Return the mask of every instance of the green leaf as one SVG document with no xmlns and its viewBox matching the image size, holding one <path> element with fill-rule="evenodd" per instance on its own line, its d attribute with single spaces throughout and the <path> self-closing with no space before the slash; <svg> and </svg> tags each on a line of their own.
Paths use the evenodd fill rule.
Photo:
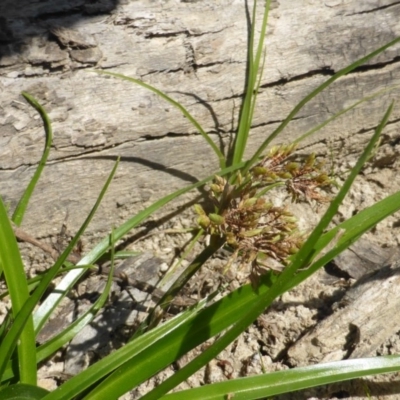
<svg viewBox="0 0 400 400">
<path fill-rule="evenodd" d="M 393 102 L 387 110 L 371 139 L 341 188 L 335 198 L 330 205 L 318 224 L 300 250 L 295 256 L 293 261 L 290 266 L 286 268 L 280 276 L 279 280 L 284 287 L 285 285 L 284 281 L 288 282 L 297 270 L 307 267 L 307 265 L 315 255 L 315 247 L 324 230 L 326 229 L 338 211 L 339 207 L 346 195 L 355 179 L 370 156 L 380 136 L 380 135 L 388 120 L 393 108 Z"/>
<path fill-rule="evenodd" d="M 399 87 L 400 85 L 393 85 L 393 86 L 381 90 L 363 98 L 360 100 L 334 114 L 334 115 L 315 127 L 308 131 L 297 139 L 292 142 L 294 143 L 298 143 L 310 136 L 328 124 L 342 115 L 362 104 L 375 98 L 383 94 L 391 91 Z"/>
<path fill-rule="evenodd" d="M 117 73 L 107 71 L 97 70 L 96 69 L 88 72 L 92 72 L 112 76 L 121 79 L 137 84 L 155 93 L 180 111 L 192 124 L 200 133 L 218 157 L 219 163 L 221 169 L 225 168 L 225 158 L 221 151 L 215 144 L 211 138 L 204 130 L 198 122 L 189 112 L 186 108 L 163 92 L 148 84 L 140 80 Z"/>
<path fill-rule="evenodd" d="M 112 250 L 111 264 L 110 269 L 105 287 L 100 296 L 92 306 L 80 317 L 64 330 L 44 344 L 37 349 L 37 362 L 41 361 L 53 354 L 76 336 L 76 334 L 92 321 L 96 315 L 103 307 L 107 301 L 111 288 L 114 276 L 114 251 Z M 112 249 L 114 249 L 114 245 L 112 245 Z"/>
<path fill-rule="evenodd" d="M 47 273 L 32 296 L 33 298 L 36 294 L 36 292 L 45 291 L 47 286 L 58 272 L 70 253 L 76 245 L 79 239 L 84 232 L 93 217 L 99 206 L 116 172 L 119 162 L 119 158 L 118 158 L 97 199 L 94 205 L 81 227 L 73 238 L 70 243 L 54 265 Z M 41 305 L 34 315 L 34 325 L 36 334 L 40 331 L 44 324 L 63 297 L 66 295 L 73 285 L 73 283 L 62 288 L 63 292 L 59 294 L 58 300 L 50 304 L 47 299 L 52 296 L 50 295 Z M 71 271 L 68 274 L 82 271 L 80 269 Z M 89 265 L 86 263 L 81 260 L 82 265 Z M 82 273 L 88 269 L 84 267 Z M 107 243 L 110 247 L 110 242 Z"/>
<path fill-rule="evenodd" d="M 23 264 L 16 239 L 4 205 L 0 197 L 0 265 L 3 270 L 5 279 L 10 295 L 12 306 L 12 312 L 15 319 L 29 298 L 28 286 Z M 10 337 L 12 345 L 8 347 L 4 346 L 12 328 L 2 341 L 0 348 L 0 379 L 18 341 L 18 365 L 20 382 L 30 384 L 36 384 L 36 361 L 34 356 L 36 351 L 35 338 L 32 319 L 32 315 L 27 315 L 26 319 L 18 332 L 16 332 Z"/>
<path fill-rule="evenodd" d="M 36 362 L 39 363 L 52 355 L 71 340 L 87 325 L 92 321 L 100 309 L 103 307 L 107 300 L 111 286 L 113 275 L 113 271 L 110 267 L 110 271 L 105 289 L 93 305 L 76 320 L 65 329 L 45 343 L 38 347 L 36 351 Z M 7 381 L 14 376 L 12 365 L 12 362 L 9 362 L 2 378 L 3 381 Z"/>
<path fill-rule="evenodd" d="M 4 389 L 0 390 L 0 398 L 3 400 L 37 400 L 42 399 L 45 395 L 49 393 L 48 391 L 40 387 L 26 384 L 15 384 Z"/>
<path fill-rule="evenodd" d="M 257 1 L 254 2 L 253 9 L 249 42 L 247 67 L 248 71 L 246 86 L 246 92 L 240 114 L 238 130 L 235 140 L 232 165 L 235 165 L 241 162 L 245 151 L 253 118 L 257 95 L 261 81 L 263 70 L 263 66 L 260 70 L 260 62 L 264 47 L 264 40 L 266 32 L 269 11 L 271 0 L 265 0 L 265 8 L 256 55 L 254 58 L 254 52 L 257 9 Z M 258 84 L 257 82 L 257 76 L 259 74 Z"/>
<path fill-rule="evenodd" d="M 366 232 L 373 228 L 378 223 L 394 213 L 400 210 L 400 191 L 361 211 L 356 215 L 345 221 L 321 236 L 315 246 L 315 250 L 314 254 L 317 255 L 336 238 L 339 233 L 343 232 L 333 248 L 316 261 L 308 268 L 298 273 L 284 290 L 285 292 L 298 285 L 345 250 Z"/>
<path fill-rule="evenodd" d="M 392 372 L 396 372 L 400 370 L 400 355 L 392 356 L 347 360 L 322 364 L 269 373 L 261 375 L 226 381 L 203 386 L 170 394 L 162 397 L 162 399 L 169 400 L 225 400 L 229 398 L 233 400 L 249 400 L 266 398 L 284 393 L 288 393 L 299 390 L 362 377 L 370 375 Z"/>
<path fill-rule="evenodd" d="M 122 348 L 109 355 L 66 383 L 46 398 L 46 400 L 66 400 L 78 395 L 97 382 L 102 382 L 88 395 L 88 399 L 96 399 L 115 398 L 141 383 L 205 340 L 219 333 L 234 323 L 239 315 L 245 313 L 251 304 L 260 296 L 266 292 L 274 279 L 273 275 L 267 275 L 264 279 L 257 294 L 250 285 L 245 285 L 204 309 L 205 300 L 199 304 L 130 342 Z M 109 376 L 103 382 L 102 378 Z M 112 371 L 116 373 L 108 376 Z"/>
<path fill-rule="evenodd" d="M 69 254 L 75 246 L 79 238 L 87 227 L 98 207 L 116 171 L 118 165 L 117 161 L 96 202 L 83 224 L 64 252 L 60 256 L 54 265 L 46 273 L 33 293 L 24 303 L 21 309 L 16 316 L 13 324 L 0 345 L 0 377 L 2 377 L 7 366 L 7 362 L 15 347 L 20 335 L 30 318 L 34 309 L 52 281 L 67 258 Z M 35 374 L 35 383 L 36 381 L 36 351 L 34 345 L 32 350 L 29 346 L 30 353 L 25 356 L 29 359 L 24 361 L 24 369 L 29 365 Z M 47 309 L 45 313 L 39 315 L 39 317 L 36 321 L 36 329 L 39 329 L 48 317 L 51 310 Z M 34 342 L 35 336 L 33 332 L 29 332 L 29 340 Z M 6 229 L 11 229 L 11 236 L 13 237 L 11 225 Z M 3 224 L 0 227 L 0 232 L 2 232 Z M 0 217 L 2 212 L 0 207 Z"/>
<path fill-rule="evenodd" d="M 26 211 L 29 201 L 43 170 L 49 154 L 52 142 L 52 131 L 51 122 L 46 112 L 42 106 L 30 95 L 26 92 L 21 92 L 22 95 L 30 105 L 36 109 L 40 115 L 44 124 L 46 140 L 44 150 L 41 159 L 35 172 L 30 182 L 20 200 L 14 212 L 12 217 L 12 221 L 18 226 L 22 223 L 23 217 Z"/>
<path fill-rule="evenodd" d="M 141 223 L 152 214 L 168 203 L 191 190 L 202 186 L 213 179 L 215 175 L 215 173 L 202 180 L 189 186 L 178 190 L 162 198 L 115 229 L 114 234 L 116 241 L 120 240 L 127 233 Z M 68 288 L 74 285 L 81 277 L 86 269 L 78 269 L 69 272 L 40 306 L 34 316 L 35 327 L 38 316 L 54 308 L 54 305 L 59 303 L 65 295 Z M 89 265 L 93 264 L 103 255 L 109 250 L 109 237 L 107 236 L 96 245 L 77 265 Z M 244 163 L 226 168 L 217 174 L 224 176 L 242 167 Z"/>
<path fill-rule="evenodd" d="M 136 340 L 128 343 L 124 346 L 114 352 L 63 384 L 57 389 L 44 398 L 47 400 L 70 400 L 103 379 L 116 369 L 134 357 L 142 354 L 150 347 L 155 345 L 157 348 L 160 339 L 175 331 L 182 325 L 194 319 L 199 309 L 205 306 L 205 302 L 202 302 L 192 309 L 169 320 L 162 325 L 141 336 Z M 140 366 L 143 360 L 140 356 L 137 365 Z M 116 398 L 118 394 L 113 394 L 110 398 Z M 134 374 L 130 379 L 137 379 Z M 141 373 L 147 372 L 142 369 Z"/>
<path fill-rule="evenodd" d="M 400 36 L 376 50 L 361 58 L 355 62 L 339 71 L 309 94 L 297 104 L 285 119 L 268 137 L 262 144 L 247 163 L 244 172 L 247 172 L 251 167 L 259 158 L 268 146 L 290 122 L 303 106 L 338 79 L 352 71 L 356 68 L 373 58 L 400 41 Z"/>
<path fill-rule="evenodd" d="M 392 102 L 381 121 L 377 127 L 373 136 L 354 167 L 337 195 L 330 205 L 319 223 L 298 253 L 294 256 L 294 261 L 281 275 L 283 292 L 288 288 L 298 284 L 300 279 L 305 279 L 336 256 L 342 251 L 353 243 L 365 232 L 370 229 L 377 223 L 386 216 L 391 215 L 386 212 L 396 209 L 397 205 L 393 203 L 393 198 L 391 195 L 385 204 L 392 205 L 388 210 L 383 210 L 379 203 L 363 213 L 364 220 L 360 220 L 360 217 L 346 221 L 337 227 L 331 230 L 329 234 L 323 235 L 323 232 L 327 227 L 334 216 L 337 212 L 340 205 L 363 166 L 370 156 L 382 132 L 388 121 L 393 108 L 394 103 Z M 330 251 L 323 257 L 310 267 L 301 272 L 296 276 L 293 274 L 298 270 L 305 268 L 329 243 L 336 235 L 340 229 L 348 230 L 347 234 L 342 235 L 334 249 Z M 396 194 L 394 198 L 398 198 Z"/>
</svg>

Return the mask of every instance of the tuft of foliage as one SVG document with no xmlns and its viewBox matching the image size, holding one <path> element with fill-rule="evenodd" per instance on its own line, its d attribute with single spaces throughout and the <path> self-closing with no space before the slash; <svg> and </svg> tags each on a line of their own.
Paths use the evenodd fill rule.
<svg viewBox="0 0 400 400">
<path fill-rule="evenodd" d="M 161 399 L 258 399 L 306 388 L 378 373 L 400 371 L 400 355 L 360 360 L 348 360 L 264 374 L 256 377 L 232 380 L 176 393 L 167 394 L 209 362 L 231 343 L 282 294 L 298 285 L 347 248 L 364 233 L 388 216 L 400 209 L 400 192 L 391 195 L 336 226 L 328 228 L 357 175 L 373 153 L 392 112 L 393 103 L 385 112 L 369 142 L 343 184 L 333 196 L 325 193 L 337 185 L 322 163 L 312 155 L 304 159 L 296 157 L 296 144 L 345 112 L 384 92 L 379 92 L 351 105 L 287 145 L 267 148 L 305 104 L 338 79 L 400 41 L 395 39 L 339 71 L 299 102 L 280 125 L 266 139 L 249 160 L 243 160 L 262 76 L 262 57 L 270 0 L 266 0 L 259 40 L 255 47 L 255 22 L 251 27 L 248 56 L 247 85 L 232 155 L 225 157 L 202 127 L 186 108 L 159 90 L 137 79 L 116 73 L 101 71 L 96 72 L 140 85 L 155 93 L 181 111 L 205 139 L 219 161 L 220 169 L 210 176 L 194 184 L 167 195 L 114 229 L 78 261 L 72 264 L 70 255 L 97 209 L 116 171 L 117 161 L 89 214 L 65 250 L 44 274 L 30 281 L 26 276 L 14 232 L 22 222 L 29 200 L 44 167 L 51 145 L 52 135 L 51 122 L 42 106 L 26 92 L 23 97 L 40 113 L 45 129 L 46 144 L 36 172 L 10 220 L 0 197 L 0 276 L 7 289 L 0 297 L 10 296 L 11 308 L 0 329 L 0 398 L 4 400 L 17 398 L 55 400 L 90 399 L 115 399 L 144 383 L 198 346 L 216 338 L 204 351 L 144 396 L 142 400 Z M 212 210 L 207 210 L 198 204 L 195 208 L 200 231 L 194 238 L 189 248 L 203 235 L 210 235 L 210 241 L 175 281 L 128 343 L 65 382 L 52 393 L 37 387 L 36 378 L 38 364 L 59 350 L 93 319 L 106 302 L 112 279 L 115 243 L 159 209 L 183 194 L 208 184 Z M 159 324 L 163 312 L 185 284 L 223 245 L 233 252 L 227 263 L 227 267 L 235 261 L 249 268 L 252 285 L 246 284 L 216 300 L 214 293 L 178 315 Z M 61 301 L 98 259 L 110 255 L 111 266 L 106 288 L 89 310 L 47 342 L 36 348 L 35 339 Z M 289 206 L 297 201 L 306 201 L 316 204 L 327 203 L 327 210 L 311 233 L 301 232 Z M 272 189 L 286 192 L 287 201 L 285 206 L 274 205 L 269 196 Z M 62 281 L 48 296 L 44 297 L 56 275 L 63 275 Z M 258 4 L 255 0 L 251 21 L 256 21 Z"/>
<path fill-rule="evenodd" d="M 321 189 L 330 189 L 336 183 L 324 168 L 324 162 L 316 162 L 315 155 L 311 154 L 304 160 L 295 161 L 292 156 L 297 146 L 296 144 L 273 146 L 265 157 L 243 176 L 240 171 L 235 176 L 232 183 L 225 178 L 217 175 L 209 186 L 209 195 L 214 207 L 212 212 L 207 213 L 200 204 L 196 204 L 194 208 L 199 216 L 197 220 L 199 225 L 207 234 L 221 238 L 233 250 L 233 254 L 228 261 L 228 266 L 233 262 L 239 259 L 242 266 L 251 266 L 251 272 L 250 279 L 255 285 L 265 269 L 272 269 L 279 271 L 290 262 L 290 257 L 297 253 L 303 244 L 306 234 L 300 232 L 295 216 L 291 213 L 288 206 L 276 206 L 264 196 L 272 190 L 281 189 L 285 190 L 292 202 L 298 202 L 302 200 L 313 201 L 318 204 L 329 202 L 329 197 L 321 193 Z"/>
</svg>

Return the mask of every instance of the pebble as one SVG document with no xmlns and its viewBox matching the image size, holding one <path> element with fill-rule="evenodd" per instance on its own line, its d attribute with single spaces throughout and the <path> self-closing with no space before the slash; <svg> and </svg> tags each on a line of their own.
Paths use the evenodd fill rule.
<svg viewBox="0 0 400 400">
<path fill-rule="evenodd" d="M 160 266 L 160 272 L 164 272 L 163 273 L 168 271 L 169 267 L 167 263 L 162 263 Z"/>
</svg>

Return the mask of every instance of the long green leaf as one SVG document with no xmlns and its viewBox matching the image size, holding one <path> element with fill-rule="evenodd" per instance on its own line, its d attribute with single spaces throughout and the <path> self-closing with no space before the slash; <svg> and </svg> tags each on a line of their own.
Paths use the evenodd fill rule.
<svg viewBox="0 0 400 400">
<path fill-rule="evenodd" d="M 108 298 L 113 280 L 114 268 L 114 244 L 111 247 L 111 265 L 106 284 L 100 296 L 92 306 L 80 317 L 67 328 L 37 349 L 37 362 L 41 361 L 53 354 L 72 339 L 76 336 L 76 334 L 92 321 L 96 315 L 104 306 Z"/>
<path fill-rule="evenodd" d="M 248 400 L 259 399 L 308 388 L 362 377 L 370 375 L 400 371 L 400 355 L 391 356 L 359 359 L 354 359 L 335 362 L 327 363 L 288 370 L 273 372 L 266 374 L 221 382 L 208 385 L 167 395 L 161 398 L 167 400 L 225 400 L 229 398 L 236 400 Z"/>
<path fill-rule="evenodd" d="M 32 385 L 26 384 L 15 384 L 0 390 L 0 398 L 3 400 L 38 400 L 43 398 L 48 392 L 48 391 L 40 387 Z"/>
<path fill-rule="evenodd" d="M 107 71 L 97 70 L 93 70 L 92 72 L 111 76 L 131 82 L 139 85 L 155 93 L 180 111 L 192 124 L 199 132 L 210 146 L 218 158 L 220 167 L 221 169 L 225 168 L 226 164 L 225 158 L 221 151 L 216 145 L 211 138 L 204 130 L 195 118 L 190 114 L 188 110 L 179 103 L 161 91 L 150 85 L 140 80 L 120 74 Z"/>
<path fill-rule="evenodd" d="M 52 355 L 74 338 L 81 330 L 93 320 L 99 310 L 104 306 L 108 294 L 105 290 L 102 294 L 90 308 L 75 321 L 65 329 L 45 343 L 38 347 L 36 351 L 36 363 L 39 363 Z M 10 379 L 14 376 L 14 372 L 10 361 L 2 377 L 2 381 L 6 381 Z"/>
<path fill-rule="evenodd" d="M 246 309 L 269 289 L 273 278 L 272 274 L 268 274 L 256 294 L 249 284 L 240 288 L 205 309 L 200 311 L 193 320 L 187 322 L 158 340 L 154 345 L 143 350 L 136 358 L 132 358 L 107 378 L 93 391 L 88 395 L 87 399 L 103 399 L 121 395 L 146 380 L 201 343 L 219 333 L 234 323 L 239 315 L 246 313 Z"/>
<path fill-rule="evenodd" d="M 112 250 L 111 265 L 106 285 L 100 296 L 92 306 L 74 322 L 61 332 L 44 344 L 37 348 L 36 357 L 36 362 L 38 363 L 49 357 L 75 337 L 82 329 L 92 321 L 100 309 L 103 307 L 107 300 L 110 291 L 113 278 L 114 266 L 114 250 Z M 9 364 L 3 376 L 3 380 L 8 380 L 14 376 L 12 368 Z M 111 249 L 115 249 L 113 245 Z"/>
<path fill-rule="evenodd" d="M 302 141 L 316 132 L 320 130 L 325 126 L 342 115 L 355 108 L 361 104 L 365 102 L 369 101 L 383 94 L 391 91 L 399 87 L 400 85 L 393 85 L 392 87 L 383 89 L 368 96 L 364 97 L 360 100 L 354 103 L 350 106 L 343 109 L 336 113 L 331 117 L 327 119 L 302 135 L 293 141 L 293 143 L 298 143 Z"/>
<path fill-rule="evenodd" d="M 137 226 L 152 214 L 171 201 L 193 189 L 200 187 L 212 180 L 215 175 L 214 174 L 198 182 L 184 188 L 178 190 L 162 198 L 115 229 L 114 234 L 116 241 L 120 240 L 124 235 Z M 68 273 L 41 305 L 34 315 L 34 325 L 37 326 L 42 316 L 48 314 L 53 309 L 54 305 L 59 303 L 66 294 L 68 290 L 84 273 L 86 269 L 77 269 Z M 94 247 L 77 265 L 90 265 L 95 263 L 109 248 L 109 238 L 107 236 Z M 226 168 L 217 174 L 224 176 L 242 167 L 244 163 Z"/>
<path fill-rule="evenodd" d="M 116 172 L 119 162 L 119 158 L 118 158 L 97 199 L 94 205 L 81 227 L 71 241 L 67 248 L 46 275 L 44 279 L 40 282 L 39 288 L 42 283 L 48 281 L 49 279 L 53 279 L 52 275 L 57 274 L 60 268 L 63 264 L 70 253 L 76 245 L 80 237 L 83 233 L 92 219 L 100 204 Z M 49 295 L 34 315 L 34 325 L 36 334 L 38 334 L 46 321 L 56 307 L 58 303 L 62 299 L 62 295 L 58 298 L 58 302 L 54 300 L 52 304 L 48 304 Z M 70 271 L 69 274 L 79 272 L 83 274 L 88 268 L 83 268 Z M 69 291 L 73 284 L 64 287 L 64 295 Z M 86 263 L 81 260 L 81 265 L 89 265 Z M 43 307 L 44 302 L 49 305 L 47 307 Z M 108 248 L 110 245 L 108 240 L 108 242 Z M 60 260 L 62 261 L 60 266 Z"/>
<path fill-rule="evenodd" d="M 156 308 L 150 313 L 148 318 L 146 321 L 149 325 L 158 320 L 162 317 L 155 318 L 155 313 L 159 312 L 158 307 L 165 311 L 169 306 L 172 300 L 176 297 L 179 292 L 190 279 L 210 258 L 224 243 L 222 239 L 212 245 L 207 246 L 203 250 L 193 261 L 181 274 L 162 297 L 159 301 Z"/>
<path fill-rule="evenodd" d="M 245 169 L 246 173 L 258 159 L 269 145 L 289 123 L 293 118 L 301 109 L 301 108 L 317 95 L 338 79 L 352 71 L 356 68 L 373 58 L 400 41 L 400 37 L 393 40 L 385 45 L 363 57 L 350 65 L 340 70 L 325 82 L 319 86 L 297 104 L 284 120 L 268 137 L 261 145 L 248 162 Z"/>
<path fill-rule="evenodd" d="M 231 164 L 235 165 L 242 162 L 243 155 L 246 147 L 254 112 L 258 89 L 262 78 L 263 68 L 260 71 L 260 62 L 264 46 L 264 42 L 271 0 L 265 0 L 265 8 L 257 50 L 255 58 L 254 55 L 255 30 L 257 11 L 257 1 L 254 2 L 251 25 L 252 23 L 249 42 L 248 59 L 247 65 L 248 71 L 248 77 L 245 97 L 243 103 L 239 120 L 239 125 L 237 135 L 235 139 L 233 160 Z M 258 72 L 259 74 L 259 82 L 256 86 Z"/>
<path fill-rule="evenodd" d="M 0 196 L 0 264 L 3 270 L 5 279 L 11 298 L 13 316 L 16 318 L 27 301 L 29 297 L 28 286 L 23 264 L 16 239 L 3 202 Z M 29 314 L 18 332 L 11 334 L 12 327 L 4 338 L 0 347 L 0 379 L 9 359 L 14 351 L 15 345 L 18 341 L 18 364 L 20 383 L 36 385 L 36 364 L 34 355 L 36 350 L 35 339 L 32 318 Z M 5 345 L 7 337 L 10 337 L 13 345 L 8 348 Z"/>
<path fill-rule="evenodd" d="M 51 122 L 45 110 L 31 95 L 26 92 L 21 92 L 22 95 L 30 105 L 36 109 L 40 115 L 42 119 L 44 125 L 46 138 L 44 150 L 40 161 L 36 170 L 32 178 L 20 200 L 14 212 L 12 217 L 12 221 L 18 226 L 22 223 L 23 218 L 30 199 L 43 170 L 49 154 L 52 142 L 52 131 Z"/>
<path fill-rule="evenodd" d="M 334 247 L 328 252 L 316 261 L 308 268 L 298 273 L 284 290 L 285 292 L 298 285 L 345 250 L 352 244 L 362 235 L 374 227 L 378 223 L 394 213 L 400 210 L 400 191 L 361 211 L 354 216 L 340 224 L 326 233 L 322 235 L 315 245 L 315 255 L 318 255 L 330 242 L 336 238 L 338 233 L 342 231 L 344 232 L 338 239 Z"/>
<path fill-rule="evenodd" d="M 83 233 L 97 209 L 116 171 L 118 165 L 117 161 L 96 202 L 83 224 L 66 249 L 60 256 L 54 265 L 45 275 L 34 292 L 24 303 L 21 309 L 16 316 L 14 322 L 9 331 L 3 340 L 0 346 L 0 377 L 2 377 L 7 365 L 7 362 L 15 347 L 20 335 L 30 318 L 34 309 L 45 292 L 54 277 L 63 264 Z M 29 353 L 30 363 L 34 362 L 34 372 L 36 367 L 36 356 L 35 349 Z M 40 328 L 48 316 L 46 313 L 38 322 L 37 328 Z M 34 340 L 35 336 L 33 332 L 30 332 L 30 340 Z M 35 383 L 36 381 L 36 372 L 35 374 Z"/>
<path fill-rule="evenodd" d="M 315 253 L 314 250 L 316 243 L 336 214 L 340 205 L 348 192 L 355 179 L 370 156 L 373 151 L 382 131 L 386 125 L 393 108 L 393 102 L 392 102 L 374 133 L 368 144 L 347 178 L 343 185 L 323 216 L 303 246 L 296 255 L 294 262 L 281 273 L 279 280 L 284 287 L 284 281 L 289 281 L 296 271 L 305 267 L 309 262 Z"/>
<path fill-rule="evenodd" d="M 148 332 L 141 336 L 136 340 L 128 343 L 123 347 L 98 362 L 76 376 L 72 378 L 57 389 L 44 398 L 47 400 L 69 400 L 84 392 L 88 388 L 92 386 L 119 367 L 134 357 L 142 353 L 150 347 L 158 344 L 161 339 L 176 331 L 181 326 L 186 324 L 191 321 L 196 317 L 198 310 L 204 307 L 205 302 L 203 301 L 190 310 L 171 319 L 162 325 Z M 118 395 L 114 394 L 109 398 L 114 398 Z M 142 365 L 139 360 L 138 365 Z"/>
</svg>

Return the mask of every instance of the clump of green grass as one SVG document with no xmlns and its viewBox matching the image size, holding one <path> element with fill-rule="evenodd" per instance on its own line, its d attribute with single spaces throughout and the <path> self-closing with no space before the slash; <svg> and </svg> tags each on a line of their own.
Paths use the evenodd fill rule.
<svg viewBox="0 0 400 400">
<path fill-rule="evenodd" d="M 259 376 L 232 380 L 170 394 L 166 394 L 208 363 L 239 336 L 279 296 L 302 282 L 335 257 L 380 221 L 400 209 L 400 193 L 393 194 L 338 225 L 329 228 L 333 218 L 356 177 L 373 152 L 393 109 L 393 104 L 386 110 L 371 139 L 336 195 L 329 199 L 322 190 L 335 184 L 322 164 L 312 156 L 305 160 L 296 160 L 296 144 L 345 112 L 359 105 L 362 101 L 355 103 L 285 146 L 267 148 L 305 104 L 338 79 L 396 43 L 400 40 L 396 39 L 339 71 L 302 100 L 248 160 L 243 160 L 262 76 L 262 61 L 270 1 L 266 0 L 259 42 L 255 43 L 255 27 L 253 22 L 250 35 L 247 86 L 242 105 L 239 124 L 231 154 L 224 156 L 201 126 L 182 105 L 155 88 L 139 80 L 115 73 L 101 71 L 97 72 L 138 84 L 156 93 L 183 113 L 210 145 L 219 161 L 220 170 L 199 182 L 168 195 L 128 220 L 105 237 L 73 267 L 68 261 L 68 257 L 92 218 L 116 170 L 117 161 L 92 210 L 67 248 L 48 271 L 38 279 L 27 280 L 11 222 L 21 224 L 30 198 L 47 158 L 52 138 L 50 121 L 44 109 L 28 93 L 23 96 L 41 115 L 46 131 L 46 146 L 37 171 L 10 220 L 0 198 L 0 269 L 11 300 L 10 312 L 0 329 L 0 398 L 7 399 L 21 398 L 55 400 L 84 399 L 114 399 L 145 382 L 199 345 L 214 337 L 218 337 L 207 349 L 178 371 L 144 396 L 143 399 L 255 399 L 372 374 L 400 371 L 400 355 L 356 360 L 348 360 L 265 374 Z M 112 267 L 105 291 L 91 308 L 54 338 L 36 348 L 35 338 L 62 299 L 82 276 L 99 258 L 109 253 L 114 260 L 114 244 L 153 213 L 179 196 L 205 184 L 209 184 L 213 210 L 206 210 L 196 205 L 200 230 L 194 240 L 205 234 L 210 235 L 211 240 L 177 279 L 144 323 L 127 344 L 64 383 L 51 393 L 36 386 L 37 364 L 60 349 L 91 321 L 106 301 L 111 282 Z M 160 310 L 165 309 L 185 284 L 221 246 L 230 248 L 232 255 L 227 265 L 234 261 L 251 266 L 252 285 L 246 284 L 216 301 L 210 296 L 178 315 L 159 324 Z M 298 230 L 295 218 L 287 207 L 278 207 L 270 201 L 272 190 L 287 190 L 289 202 L 303 200 L 330 203 L 318 224 L 308 236 Z M 44 299 L 44 294 L 56 275 L 67 271 L 62 281 L 52 293 Z M 255 1 L 252 20 L 256 21 L 257 5 Z"/>
</svg>

